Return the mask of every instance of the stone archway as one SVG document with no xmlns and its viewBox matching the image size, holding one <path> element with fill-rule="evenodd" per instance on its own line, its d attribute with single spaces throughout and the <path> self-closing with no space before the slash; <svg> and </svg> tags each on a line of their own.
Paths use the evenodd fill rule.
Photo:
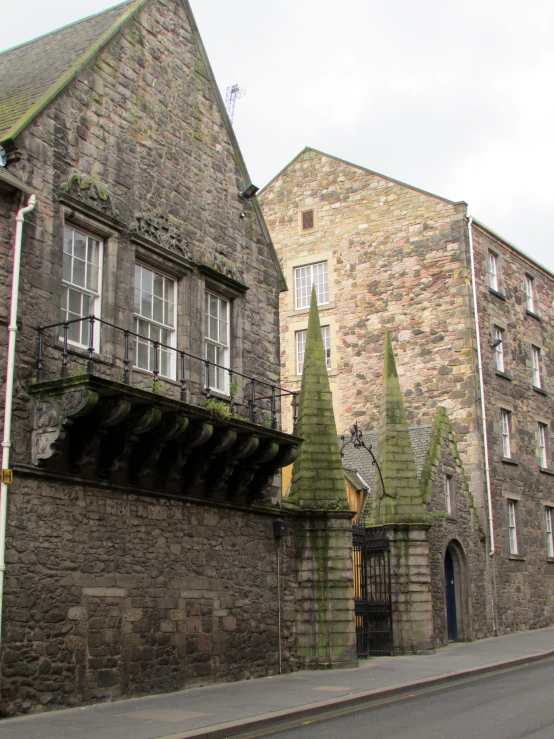
<svg viewBox="0 0 554 739">
<path fill-rule="evenodd" d="M 445 599 L 446 635 L 448 641 L 464 641 L 471 639 L 469 621 L 469 594 L 467 564 L 466 557 L 462 546 L 458 540 L 452 539 L 447 545 L 444 556 L 444 587 Z"/>
</svg>

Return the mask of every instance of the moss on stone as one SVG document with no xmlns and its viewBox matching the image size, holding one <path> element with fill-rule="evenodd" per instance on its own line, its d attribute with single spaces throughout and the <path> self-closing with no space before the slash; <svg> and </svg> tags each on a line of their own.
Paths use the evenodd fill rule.
<svg viewBox="0 0 554 739">
<path fill-rule="evenodd" d="M 308 327 L 298 413 L 298 434 L 304 439 L 294 466 L 291 484 L 287 499 L 303 508 L 318 510 L 348 510 L 348 501 L 344 479 L 344 472 L 337 441 L 337 434 L 323 343 L 315 290 L 312 290 Z"/>
</svg>

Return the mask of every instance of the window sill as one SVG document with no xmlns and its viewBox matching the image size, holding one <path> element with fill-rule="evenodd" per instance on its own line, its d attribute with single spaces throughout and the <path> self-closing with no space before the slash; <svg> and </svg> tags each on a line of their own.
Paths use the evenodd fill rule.
<svg viewBox="0 0 554 739">
<path fill-rule="evenodd" d="M 67 352 L 69 356 L 73 356 L 89 360 L 88 349 L 87 349 L 79 345 L 73 345 L 68 342 Z M 106 366 L 112 367 L 116 366 L 114 360 L 110 357 L 94 351 L 93 354 L 93 360 L 95 364 L 102 364 Z M 60 339 L 59 349 L 63 351 L 63 341 Z"/>
<path fill-rule="evenodd" d="M 535 386 L 532 387 L 532 388 L 534 392 L 547 397 L 548 396 L 548 392 L 542 388 Z"/>
<path fill-rule="evenodd" d="M 455 524 L 457 523 L 457 519 L 456 517 L 452 515 L 448 515 L 445 520 L 449 523 Z"/>
<path fill-rule="evenodd" d="M 509 458 L 505 457 L 501 457 L 500 460 L 503 463 L 516 466 L 520 463 L 515 458 L 511 457 Z"/>
<path fill-rule="evenodd" d="M 525 556 L 521 554 L 510 554 L 508 558 L 509 560 L 516 561 L 526 561 L 526 556 Z"/>
<path fill-rule="evenodd" d="M 513 377 L 511 373 L 509 373 L 496 369 L 495 371 L 496 375 L 510 381 L 512 381 Z"/>
<path fill-rule="evenodd" d="M 496 290 L 491 287 L 489 287 L 489 292 L 496 296 L 498 298 L 504 301 L 506 301 L 506 297 L 503 293 Z"/>
<path fill-rule="evenodd" d="M 554 476 L 554 471 L 553 469 L 547 468 L 541 466 L 540 468 L 539 466 L 539 471 L 544 474 L 550 475 Z"/>
<path fill-rule="evenodd" d="M 529 310 L 530 309 L 526 309 L 526 314 L 532 317 L 541 322 L 542 322 L 542 320 L 541 316 L 540 316 L 534 312 Z"/>
<path fill-rule="evenodd" d="M 297 315 L 301 315 L 305 314 L 308 315 L 311 308 L 307 307 L 305 308 L 295 308 L 289 312 L 289 316 Z M 326 310 L 335 308 L 335 301 L 334 301 L 323 304 L 317 306 L 320 312 Z"/>
<path fill-rule="evenodd" d="M 547 557 L 546 560 L 546 562 L 550 564 L 554 564 L 554 557 Z"/>
</svg>

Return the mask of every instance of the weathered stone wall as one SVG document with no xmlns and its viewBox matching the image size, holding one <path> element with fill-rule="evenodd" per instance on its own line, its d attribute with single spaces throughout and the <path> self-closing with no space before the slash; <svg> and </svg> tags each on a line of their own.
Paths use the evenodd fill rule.
<svg viewBox="0 0 554 739">
<path fill-rule="evenodd" d="M 111 227 L 97 220 L 89 209 L 79 212 L 78 227 L 100 235 L 104 242 L 102 318 L 132 329 L 134 265 L 138 259 L 178 280 L 177 344 L 197 356 L 203 356 L 204 292 L 207 284 L 232 301 L 231 353 L 234 369 L 278 383 L 278 275 L 255 204 L 241 202 L 237 193 L 246 185 L 240 162 L 219 107 L 190 22 L 181 4 L 170 0 L 148 3 L 16 140 L 19 158 L 9 168 L 38 192 L 37 208 L 26 224 L 23 243 L 18 374 L 20 381 L 31 377 L 36 351 L 36 325 L 58 322 L 62 274 L 62 234 L 64 222 L 75 224 L 75 209 L 58 202 L 57 195 L 77 173 L 104 187 L 117 214 L 117 223 Z M 138 218 L 149 220 L 179 235 L 180 247 L 169 239 L 156 251 L 136 242 L 134 235 L 144 236 Z M 117 377 L 121 377 L 122 339 L 113 347 L 114 334 L 103 328 L 101 355 L 106 373 L 115 361 Z M 14 458 L 27 460 L 26 404 L 17 401 L 16 410 L 22 421 L 15 429 Z M 59 371 L 60 349 L 55 330 L 50 337 L 46 374 Z M 201 366 L 187 365 L 192 393 L 199 390 Z M 244 291 L 233 291 L 224 280 L 229 277 L 245 286 Z M 186 257 L 217 272 L 208 275 L 192 266 Z M 152 377 L 135 372 L 138 381 L 148 387 Z M 69 358 L 76 366 L 81 360 L 77 351 Z"/>
<path fill-rule="evenodd" d="M 500 632 L 545 626 L 554 619 L 554 563 L 547 558 L 545 523 L 545 505 L 554 505 L 554 475 L 540 470 L 538 452 L 538 422 L 544 423 L 548 429 L 547 438 L 550 473 L 554 470 L 554 402 L 551 395 L 554 385 L 552 370 L 554 358 L 554 303 L 554 277 L 483 228 L 473 226 L 479 298 L 484 376 L 485 380 L 496 546 L 496 562 L 499 622 Z M 495 325 L 505 330 L 505 374 L 498 374 L 495 368 L 494 351 L 490 346 L 492 329 Z M 517 502 L 519 555 L 511 555 L 509 550 L 507 502 L 511 498 Z M 502 459 L 500 409 L 511 411 L 512 460 L 508 461 Z M 531 345 L 541 348 L 543 393 L 533 390 L 531 359 Z M 500 296 L 488 289 L 488 254 L 489 250 L 498 255 Z M 536 293 L 536 317 L 526 311 L 524 283 L 526 273 L 534 278 Z"/>
<path fill-rule="evenodd" d="M 377 427 L 385 331 L 390 331 L 409 423 L 430 423 L 439 404 L 447 407 L 477 500 L 482 504 L 481 467 L 476 409 L 475 357 L 464 219 L 466 204 L 451 202 L 308 148 L 262 192 L 261 202 L 290 290 L 280 298 L 282 378 L 294 388 L 298 383 L 295 366 L 295 331 L 304 328 L 305 312 L 294 308 L 293 267 L 327 260 L 329 271 L 330 304 L 319 306 L 322 325 L 330 325 L 332 368 L 330 374 L 338 431 L 343 434 L 356 419 L 364 430 Z M 303 233 L 299 226 L 299 212 L 312 207 L 316 214 L 314 230 Z"/>
<path fill-rule="evenodd" d="M 273 536 L 273 515 L 227 507 L 132 495 L 100 488 L 20 476 L 11 488 L 4 615 L 4 659 L 1 694 L 3 710 L 10 712 L 80 703 L 100 699 L 187 687 L 216 680 L 231 680 L 275 674 L 279 671 L 278 632 L 277 543 Z M 294 664 L 293 630 L 283 633 L 281 670 L 286 671 Z M 293 536 L 282 557 L 281 574 L 290 582 Z M 308 596 L 304 593 L 304 607 L 297 597 L 286 605 L 289 614 L 308 606 Z"/>
<path fill-rule="evenodd" d="M 445 551 L 450 544 L 454 543 L 462 553 L 464 566 L 460 586 L 463 601 L 458 604 L 464 617 L 458 627 L 459 638 L 464 639 L 482 638 L 494 634 L 491 610 L 486 608 L 490 595 L 484 533 L 480 526 L 472 499 L 464 479 L 459 457 L 454 452 L 453 443 L 444 429 L 436 454 L 436 461 L 428 505 L 431 526 L 428 533 L 430 554 L 431 582 L 435 644 L 439 646 L 448 642 L 446 615 L 444 568 Z M 447 475 L 451 478 L 453 498 L 451 516 L 446 513 L 446 486 L 445 479 Z"/>
</svg>

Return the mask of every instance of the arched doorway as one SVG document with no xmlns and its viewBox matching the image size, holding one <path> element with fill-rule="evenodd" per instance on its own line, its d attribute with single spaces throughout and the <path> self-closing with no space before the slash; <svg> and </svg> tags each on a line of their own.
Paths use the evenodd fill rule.
<svg viewBox="0 0 554 739">
<path fill-rule="evenodd" d="M 447 641 L 457 641 L 469 639 L 468 622 L 468 600 L 466 562 L 464 553 L 459 541 L 451 540 L 445 551 L 444 564 L 445 604 Z"/>
</svg>

